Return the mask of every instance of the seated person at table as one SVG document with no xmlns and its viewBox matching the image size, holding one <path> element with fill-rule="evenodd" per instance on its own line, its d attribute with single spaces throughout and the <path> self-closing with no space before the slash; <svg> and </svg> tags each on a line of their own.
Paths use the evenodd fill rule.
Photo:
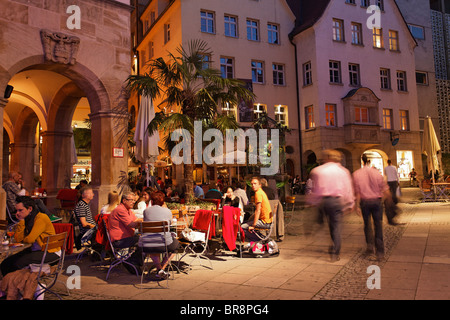
<svg viewBox="0 0 450 320">
<path fill-rule="evenodd" d="M 178 240 L 173 236 L 171 232 L 166 233 L 160 233 L 161 236 L 166 236 L 166 242 L 169 255 L 164 257 L 161 263 L 159 255 L 165 253 L 165 246 L 160 236 L 156 240 L 152 240 L 156 238 L 151 234 L 143 235 L 140 240 L 140 246 L 142 246 L 144 252 L 148 252 L 153 262 L 157 269 L 157 275 L 162 278 L 167 278 L 170 274 L 164 270 L 170 262 L 179 246 Z M 152 206 L 144 210 L 144 221 L 168 221 L 169 226 L 172 220 L 172 212 L 168 208 L 164 207 L 164 193 L 160 191 L 151 193 L 150 197 Z"/>
<path fill-rule="evenodd" d="M 120 201 L 120 197 L 117 191 L 112 191 L 108 193 L 108 203 L 104 206 L 101 209 L 100 214 L 109 214 L 116 208 Z"/>
<path fill-rule="evenodd" d="M 194 196 L 197 198 L 204 198 L 204 193 L 203 189 L 200 184 L 195 184 L 194 191 Z"/>
<path fill-rule="evenodd" d="M 206 193 L 204 198 L 207 199 L 221 199 L 223 195 L 217 188 L 216 184 L 212 182 L 209 186 L 209 190 Z"/>
<path fill-rule="evenodd" d="M 44 241 L 47 236 L 55 234 L 55 230 L 53 225 L 49 218 L 46 214 L 40 213 L 33 199 L 28 196 L 24 196 L 16 198 L 16 215 L 19 220 L 14 236 L 15 241 L 31 244 L 31 247 L 20 252 L 5 259 L 0 266 L 3 277 L 7 274 L 21 269 L 31 264 L 40 264 L 43 258 L 45 245 Z M 45 262 L 50 262 L 58 259 L 61 253 L 61 248 L 48 249 Z"/>
<path fill-rule="evenodd" d="M 3 184 L 3 188 L 6 193 L 7 206 L 14 219 L 14 217 L 16 210 L 15 206 L 16 204 L 16 197 L 25 195 L 29 195 L 23 187 L 22 174 L 13 171 L 9 173 L 9 179 Z M 41 199 L 37 198 L 33 199 L 37 206 L 39 211 L 48 215 L 48 217 L 52 215 Z"/>
<path fill-rule="evenodd" d="M 136 217 L 132 209 L 135 202 L 135 195 L 132 191 L 127 191 L 123 194 L 121 203 L 113 210 L 109 216 L 109 232 L 113 246 L 116 248 L 126 248 L 135 247 L 139 241 L 139 236 L 135 234 L 135 230 L 143 220 Z M 128 262 L 134 264 L 139 271 L 140 266 L 142 266 L 142 253 L 138 248 L 128 260 Z M 124 265 L 130 273 L 135 273 L 134 269 L 126 264 Z"/>
<path fill-rule="evenodd" d="M 97 229 L 97 225 L 92 215 L 89 205 L 90 201 L 94 198 L 94 193 L 92 187 L 88 186 L 84 186 L 79 192 L 81 198 L 76 205 L 74 209 L 75 216 L 77 220 L 80 232 L 80 235 L 76 241 L 77 250 L 79 249 L 81 238 L 84 242 L 94 238 L 93 236 Z"/>
<path fill-rule="evenodd" d="M 179 196 L 177 192 L 172 189 L 173 188 L 169 186 L 169 187 L 166 188 L 166 197 L 171 198 L 179 198 Z"/>
<path fill-rule="evenodd" d="M 260 228 L 264 228 L 269 229 L 272 222 L 272 212 L 271 208 L 270 203 L 267 196 L 261 187 L 261 182 L 259 177 L 253 177 L 251 181 L 252 188 L 255 193 L 254 197 L 255 209 L 254 215 L 249 216 L 251 217 L 240 226 L 244 229 L 245 235 L 245 239 L 251 240 L 253 239 L 257 241 L 259 239 L 254 233 L 255 227 Z"/>
<path fill-rule="evenodd" d="M 234 195 L 232 187 L 228 187 L 227 190 L 227 192 L 222 196 L 221 205 L 222 207 L 225 206 L 239 207 L 240 201 L 238 196 Z"/>
<path fill-rule="evenodd" d="M 151 192 L 151 188 L 143 188 L 145 189 L 141 191 L 140 196 L 136 203 L 135 202 L 134 208 L 133 210 L 137 218 L 143 218 L 143 213 L 146 208 L 151 206 L 150 196 Z"/>
</svg>

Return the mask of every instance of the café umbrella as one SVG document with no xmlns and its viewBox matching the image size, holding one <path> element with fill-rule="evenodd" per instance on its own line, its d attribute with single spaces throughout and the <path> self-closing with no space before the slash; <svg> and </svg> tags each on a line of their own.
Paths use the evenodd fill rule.
<svg viewBox="0 0 450 320">
<path fill-rule="evenodd" d="M 150 136 L 147 129 L 148 126 L 155 116 L 154 106 L 150 97 L 142 95 L 138 116 L 136 123 L 136 128 L 134 138 L 136 144 L 135 151 L 135 156 L 138 161 L 145 165 L 146 169 L 146 183 L 149 187 L 149 168 L 147 168 L 148 164 L 154 164 L 157 160 L 159 153 L 158 147 L 159 137 L 159 133 L 157 132 Z"/>
<path fill-rule="evenodd" d="M 426 117 L 424 124 L 423 138 L 422 147 L 422 151 L 427 157 L 427 162 L 428 170 L 431 170 L 432 174 L 432 182 L 435 183 L 435 175 L 434 177 L 436 171 L 440 171 L 441 166 L 438 152 L 441 150 L 434 127 L 432 121 L 430 117 Z"/>
</svg>

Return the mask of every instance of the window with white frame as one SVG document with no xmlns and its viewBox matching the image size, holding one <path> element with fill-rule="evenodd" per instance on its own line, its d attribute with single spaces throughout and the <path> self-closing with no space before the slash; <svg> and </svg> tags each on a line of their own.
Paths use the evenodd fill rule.
<svg viewBox="0 0 450 320">
<path fill-rule="evenodd" d="M 154 54 L 154 42 L 152 41 L 150 41 L 148 46 L 149 48 L 149 59 L 153 58 Z"/>
<path fill-rule="evenodd" d="M 359 64 L 349 63 L 349 73 L 350 85 L 353 86 L 360 86 L 360 68 Z"/>
<path fill-rule="evenodd" d="M 254 120 L 260 119 L 258 118 L 264 113 L 266 113 L 266 106 L 262 104 L 256 103 L 258 104 L 254 104 Z"/>
<path fill-rule="evenodd" d="M 370 0 L 361 0 L 361 6 L 364 7 L 369 7 L 370 5 Z"/>
<path fill-rule="evenodd" d="M 246 20 L 247 28 L 247 39 L 253 41 L 259 41 L 259 24 L 257 20 L 249 19 Z"/>
<path fill-rule="evenodd" d="M 232 37 L 236 38 L 238 36 L 237 29 L 237 16 L 225 15 L 224 18 L 225 36 Z"/>
<path fill-rule="evenodd" d="M 309 106 L 305 107 L 305 128 L 308 129 L 315 128 L 314 115 L 314 107 L 312 106 Z"/>
<path fill-rule="evenodd" d="M 373 47 L 376 48 L 382 48 L 384 47 L 383 40 L 382 32 L 382 28 L 373 28 Z"/>
<path fill-rule="evenodd" d="M 235 106 L 230 104 L 227 102 L 222 105 L 222 114 L 226 114 L 227 116 L 236 118 L 236 110 Z"/>
<path fill-rule="evenodd" d="M 350 4 L 355 4 L 355 0 L 346 0 L 345 3 Z"/>
<path fill-rule="evenodd" d="M 267 24 L 268 32 L 268 43 L 273 44 L 280 44 L 279 33 L 279 24 L 269 23 Z"/>
<path fill-rule="evenodd" d="M 422 85 L 428 85 L 428 73 L 426 72 L 416 71 L 416 83 Z"/>
<path fill-rule="evenodd" d="M 164 25 L 164 44 L 168 43 L 170 40 L 171 36 L 170 23 L 168 23 Z"/>
<path fill-rule="evenodd" d="M 403 131 L 409 131 L 409 114 L 408 110 L 400 110 L 400 129 Z"/>
<path fill-rule="evenodd" d="M 354 23 L 354 21 L 351 25 L 352 37 L 352 44 L 357 45 L 361 45 L 363 44 L 362 37 L 362 25 L 359 23 Z"/>
<path fill-rule="evenodd" d="M 303 64 L 303 85 L 306 86 L 311 85 L 312 83 L 312 75 L 311 62 L 308 62 Z"/>
<path fill-rule="evenodd" d="M 264 63 L 261 61 L 253 61 L 251 62 L 252 76 L 252 82 L 261 84 L 264 83 Z"/>
<path fill-rule="evenodd" d="M 376 0 L 375 3 L 375 5 L 379 7 L 381 11 L 384 11 L 384 0 Z"/>
<path fill-rule="evenodd" d="M 399 45 L 398 32 L 393 30 L 389 30 L 389 49 L 392 51 L 399 51 Z"/>
<path fill-rule="evenodd" d="M 215 33 L 215 16 L 213 12 L 212 12 L 201 10 L 200 14 L 201 16 L 201 32 L 207 33 L 211 33 L 211 34 Z"/>
<path fill-rule="evenodd" d="M 221 57 L 220 60 L 220 64 L 221 74 L 222 78 L 230 79 L 234 78 L 234 59 L 229 57 Z"/>
<path fill-rule="evenodd" d="M 272 63 L 273 75 L 273 84 L 276 85 L 285 85 L 285 69 L 283 64 Z"/>
<path fill-rule="evenodd" d="M 400 91 L 406 92 L 407 90 L 406 72 L 404 71 L 397 71 L 397 90 Z"/>
<path fill-rule="evenodd" d="M 344 21 L 340 19 L 333 19 L 333 40 L 342 42 L 345 41 L 344 34 Z"/>
<path fill-rule="evenodd" d="M 390 70 L 391 69 L 381 68 L 380 69 L 380 75 L 381 89 L 387 89 L 387 90 L 391 89 Z"/>
<path fill-rule="evenodd" d="M 326 126 L 333 127 L 337 126 L 336 119 L 336 105 L 334 104 L 326 104 L 325 106 L 325 110 Z"/>
<path fill-rule="evenodd" d="M 211 56 L 208 54 L 201 54 L 202 64 L 202 70 L 209 69 L 211 65 L 210 66 L 211 60 Z"/>
<path fill-rule="evenodd" d="M 340 61 L 331 61 L 330 59 L 329 64 L 329 75 L 330 83 L 335 84 L 339 84 L 342 82 L 341 79 L 341 70 Z"/>
<path fill-rule="evenodd" d="M 392 115 L 393 117 L 392 109 L 385 109 L 387 108 L 383 109 L 383 129 L 390 130 L 394 129 L 393 128 L 392 123 Z"/>
<path fill-rule="evenodd" d="M 276 105 L 275 108 L 275 120 L 280 123 L 284 125 L 288 125 L 287 120 L 287 106 L 283 105 Z"/>
<path fill-rule="evenodd" d="M 367 107 L 355 107 L 355 123 L 369 123 L 369 111 Z"/>
</svg>

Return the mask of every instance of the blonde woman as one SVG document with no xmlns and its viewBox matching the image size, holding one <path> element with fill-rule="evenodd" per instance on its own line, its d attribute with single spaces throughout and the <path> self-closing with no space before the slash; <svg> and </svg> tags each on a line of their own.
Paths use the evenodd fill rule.
<svg viewBox="0 0 450 320">
<path fill-rule="evenodd" d="M 103 207 L 102 208 L 100 212 L 102 214 L 110 214 L 117 206 L 120 202 L 120 198 L 118 192 L 114 191 L 108 193 L 108 203 Z"/>
</svg>

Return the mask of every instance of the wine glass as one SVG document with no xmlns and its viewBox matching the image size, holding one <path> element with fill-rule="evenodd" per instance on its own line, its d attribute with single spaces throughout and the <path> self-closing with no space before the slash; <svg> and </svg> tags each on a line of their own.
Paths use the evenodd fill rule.
<svg viewBox="0 0 450 320">
<path fill-rule="evenodd" d="M 14 242 L 15 226 L 16 225 L 10 225 L 9 227 L 8 225 L 7 232 L 7 236 L 9 237 L 10 243 L 13 243 Z"/>
</svg>

